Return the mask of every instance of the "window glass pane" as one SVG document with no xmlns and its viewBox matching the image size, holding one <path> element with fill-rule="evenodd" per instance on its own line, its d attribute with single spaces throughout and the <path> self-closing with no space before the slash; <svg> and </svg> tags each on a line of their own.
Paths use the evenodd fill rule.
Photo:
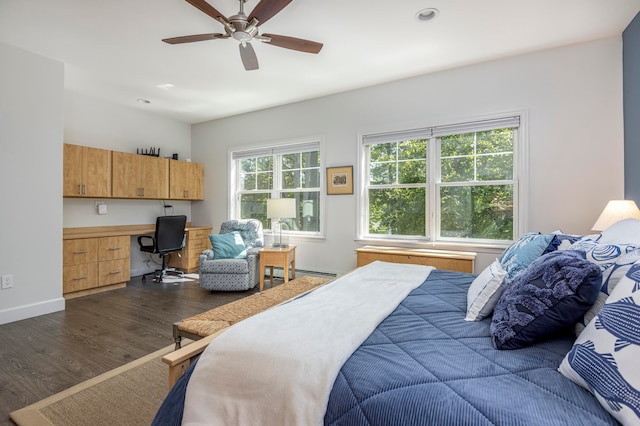
<svg viewBox="0 0 640 426">
<path fill-rule="evenodd" d="M 320 188 L 320 169 L 310 169 L 303 171 L 302 177 L 302 188 Z"/>
<path fill-rule="evenodd" d="M 426 176 L 426 164 L 425 160 L 420 160 L 418 161 L 403 161 L 398 163 L 398 168 L 399 180 L 398 178 L 400 184 L 418 183 L 425 183 L 427 179 Z"/>
<path fill-rule="evenodd" d="M 375 144 L 370 146 L 370 162 L 392 161 L 396 160 L 397 149 L 397 145 L 396 141 L 391 143 Z"/>
<path fill-rule="evenodd" d="M 283 219 L 284 224 L 283 231 L 289 230 L 298 231 L 319 232 L 320 228 L 319 218 L 320 206 L 320 191 L 308 192 L 286 192 L 279 194 L 283 198 L 296 198 L 297 218 Z"/>
<path fill-rule="evenodd" d="M 273 169 L 273 157 L 269 156 L 265 157 L 260 157 L 256 159 L 257 161 L 257 166 L 256 170 L 259 171 L 272 171 Z"/>
<path fill-rule="evenodd" d="M 273 185 L 273 174 L 269 172 L 270 173 L 258 173 L 256 177 L 257 179 L 257 189 L 262 190 L 268 190 L 272 189 Z"/>
<path fill-rule="evenodd" d="M 256 177 L 255 173 L 252 173 L 248 174 L 242 174 L 241 177 L 241 190 L 243 191 L 248 190 L 252 190 L 256 189 Z"/>
<path fill-rule="evenodd" d="M 417 140 L 412 140 L 400 142 L 398 144 L 398 160 L 421 159 L 426 159 L 426 151 L 427 141 L 424 139 Z"/>
<path fill-rule="evenodd" d="M 477 181 L 490 180 L 509 180 L 513 179 L 513 156 L 510 152 L 505 154 L 482 155 L 477 158 Z"/>
<path fill-rule="evenodd" d="M 302 155 L 302 167 L 305 168 L 320 167 L 320 152 L 318 151 L 312 151 L 308 152 L 303 152 Z"/>
<path fill-rule="evenodd" d="M 240 219 L 256 219 L 260 220 L 265 228 L 270 228 L 270 221 L 267 217 L 266 212 L 266 201 L 269 197 L 269 194 L 263 193 L 254 193 L 250 194 L 240 194 Z"/>
<path fill-rule="evenodd" d="M 475 133 L 469 133 L 465 134 L 445 136 L 441 138 L 441 156 L 442 158 L 458 156 L 473 155 L 474 153 L 474 147 Z"/>
<path fill-rule="evenodd" d="M 441 161 L 441 182 L 457 182 L 474 181 L 474 171 L 473 156 L 464 156 L 462 157 L 443 157 Z"/>
<path fill-rule="evenodd" d="M 300 168 L 301 166 L 301 154 L 299 153 L 294 153 L 292 154 L 288 154 L 282 155 L 282 166 L 283 170 L 293 169 L 296 168 Z"/>
<path fill-rule="evenodd" d="M 491 185 L 487 186 L 466 186 L 440 187 L 441 213 L 440 233 L 442 237 L 509 240 L 513 239 L 513 185 Z"/>
<path fill-rule="evenodd" d="M 369 189 L 369 233 L 374 234 L 426 236 L 425 213 L 426 188 L 391 188 L 387 189 Z"/>
<path fill-rule="evenodd" d="M 370 174 L 369 178 L 370 184 L 378 185 L 387 184 L 392 184 L 396 183 L 396 163 L 370 163 Z"/>
<path fill-rule="evenodd" d="M 282 188 L 285 189 L 294 189 L 300 187 L 300 170 L 293 170 L 291 171 L 283 171 L 282 175 L 283 179 Z"/>
<path fill-rule="evenodd" d="M 256 162 L 255 158 L 250 158 L 248 159 L 244 159 L 240 161 L 240 168 L 241 172 L 254 172 L 256 169 Z"/>
<path fill-rule="evenodd" d="M 476 133 L 477 143 L 476 141 L 478 154 L 494 153 L 498 153 L 502 152 L 511 153 L 513 152 L 513 147 L 514 129 L 499 129 L 497 130 Z"/>
</svg>

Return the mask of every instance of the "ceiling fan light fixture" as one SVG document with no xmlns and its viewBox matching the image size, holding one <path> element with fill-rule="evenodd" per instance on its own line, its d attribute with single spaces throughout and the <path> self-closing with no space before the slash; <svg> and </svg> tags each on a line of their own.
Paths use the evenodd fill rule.
<svg viewBox="0 0 640 426">
<path fill-rule="evenodd" d="M 432 20 L 436 18 L 439 14 L 439 10 L 435 8 L 425 8 L 416 13 L 415 18 L 418 22 L 427 22 Z"/>
</svg>

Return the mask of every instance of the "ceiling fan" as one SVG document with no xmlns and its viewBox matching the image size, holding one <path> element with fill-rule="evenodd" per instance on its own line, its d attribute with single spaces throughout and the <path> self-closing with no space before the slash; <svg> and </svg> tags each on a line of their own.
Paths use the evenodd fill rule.
<svg viewBox="0 0 640 426">
<path fill-rule="evenodd" d="M 322 49 L 323 44 L 308 40 L 273 34 L 259 34 L 259 26 L 274 16 L 293 0 L 261 0 L 256 6 L 248 17 L 244 12 L 244 0 L 240 0 L 240 8 L 239 13 L 227 18 L 212 6 L 204 0 L 185 0 L 189 3 L 222 24 L 225 30 L 225 34 L 218 33 L 190 35 L 163 39 L 162 41 L 171 44 L 177 44 L 195 42 L 208 40 L 232 38 L 240 42 L 239 46 L 240 54 L 245 70 L 254 70 L 259 68 L 257 57 L 250 41 L 255 40 L 283 48 L 316 54 Z"/>
</svg>

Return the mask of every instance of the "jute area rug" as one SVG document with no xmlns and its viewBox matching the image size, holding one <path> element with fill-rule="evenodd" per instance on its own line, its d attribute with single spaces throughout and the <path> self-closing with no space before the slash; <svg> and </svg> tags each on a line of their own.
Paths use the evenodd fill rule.
<svg viewBox="0 0 640 426">
<path fill-rule="evenodd" d="M 162 356 L 172 351 L 175 346 L 171 345 L 144 357 L 77 385 L 22 409 L 10 413 L 11 419 L 20 426 L 63 426 L 149 425 L 168 392 L 168 366 L 161 361 Z"/>
</svg>

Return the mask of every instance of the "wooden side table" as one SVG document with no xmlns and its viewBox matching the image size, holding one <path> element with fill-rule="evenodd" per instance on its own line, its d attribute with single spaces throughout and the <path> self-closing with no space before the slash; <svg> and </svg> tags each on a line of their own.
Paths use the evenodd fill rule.
<svg viewBox="0 0 640 426">
<path fill-rule="evenodd" d="M 260 292 L 262 292 L 264 285 L 265 267 L 270 266 L 270 286 L 273 282 L 273 266 L 279 266 L 283 267 L 284 273 L 284 281 L 286 284 L 289 280 L 289 266 L 291 270 L 292 279 L 295 279 L 295 245 L 289 245 L 291 246 L 281 248 L 279 247 L 266 247 L 260 250 Z"/>
</svg>

